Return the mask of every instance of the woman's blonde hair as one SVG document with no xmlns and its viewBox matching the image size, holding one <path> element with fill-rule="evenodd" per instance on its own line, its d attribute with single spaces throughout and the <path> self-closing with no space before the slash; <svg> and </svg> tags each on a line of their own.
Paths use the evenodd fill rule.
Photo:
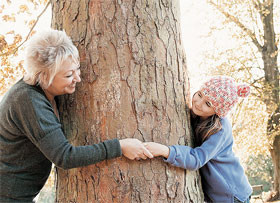
<svg viewBox="0 0 280 203">
<path fill-rule="evenodd" d="M 28 43 L 26 51 L 26 72 L 24 76 L 24 81 L 30 85 L 34 85 L 38 84 L 44 89 L 49 87 L 60 68 L 62 63 L 70 57 L 73 61 L 75 63 L 79 64 L 79 54 L 77 48 L 73 44 L 71 40 L 64 31 L 60 31 L 51 29 L 40 33 L 36 34 Z"/>
<path fill-rule="evenodd" d="M 195 115 L 191 109 L 191 123 L 195 136 L 195 142 L 197 146 L 199 146 L 208 138 L 212 135 L 216 133 L 222 129 L 222 125 L 220 121 L 220 117 L 219 116 L 215 114 L 211 116 L 204 120 L 201 120 L 199 116 Z"/>
</svg>

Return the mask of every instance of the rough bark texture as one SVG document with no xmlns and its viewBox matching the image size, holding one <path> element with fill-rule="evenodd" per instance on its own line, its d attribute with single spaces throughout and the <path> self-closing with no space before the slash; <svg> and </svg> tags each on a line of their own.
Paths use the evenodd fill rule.
<svg viewBox="0 0 280 203">
<path fill-rule="evenodd" d="M 52 0 L 52 8 L 53 12 L 52 27 L 56 29 L 65 30 L 79 49 L 81 60 L 81 71 L 82 81 L 78 86 L 76 92 L 72 95 L 61 98 L 60 111 L 65 133 L 72 144 L 77 145 L 84 145 L 96 143 L 107 139 L 133 137 L 145 141 L 154 141 L 170 145 L 175 144 L 192 145 L 188 114 L 185 109 L 189 101 L 189 83 L 187 74 L 185 54 L 182 46 L 179 15 L 179 1 L 132 0 L 122 1 L 75 0 L 71 1 L 61 0 Z M 106 161 L 87 167 L 68 170 L 58 169 L 57 196 L 57 202 L 204 202 L 198 173 L 176 168 L 164 163 L 160 158 L 140 161 L 131 161 L 123 157 L 117 159 Z"/>
</svg>

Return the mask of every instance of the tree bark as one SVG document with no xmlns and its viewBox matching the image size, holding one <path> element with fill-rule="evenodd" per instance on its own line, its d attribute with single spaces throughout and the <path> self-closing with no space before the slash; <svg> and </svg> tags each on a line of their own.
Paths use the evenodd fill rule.
<svg viewBox="0 0 280 203">
<path fill-rule="evenodd" d="M 109 1 L 87 0 L 68 1 L 64 0 L 52 0 L 52 27 L 60 30 L 64 29 L 79 49 L 80 54 L 82 82 L 78 86 L 76 92 L 72 95 L 65 96 L 60 99 L 60 113 L 65 133 L 70 142 L 74 145 L 86 145 L 100 142 L 108 139 L 133 137 L 145 141 L 154 141 L 169 145 L 175 144 L 192 145 L 190 129 L 189 113 L 186 107 L 189 103 L 189 83 L 187 74 L 186 61 L 181 39 L 179 12 L 179 1 Z M 131 161 L 123 157 L 112 160 L 105 161 L 91 166 L 67 170 L 58 169 L 58 175 L 56 201 L 61 202 L 203 202 L 203 195 L 198 172 L 193 172 L 173 167 L 163 162 L 161 158 L 138 161 Z"/>
<path fill-rule="evenodd" d="M 271 152 L 273 162 L 274 166 L 274 176 L 273 189 L 275 193 L 273 195 L 271 199 L 272 200 L 279 200 L 280 198 L 280 194 L 279 190 L 280 184 L 279 186 L 280 173 L 279 175 L 280 167 L 280 135 L 277 135 L 274 140 L 273 145 L 273 147 L 270 152 Z"/>
<path fill-rule="evenodd" d="M 277 109 L 275 111 L 270 117 L 268 121 L 268 132 L 272 134 L 270 135 L 273 136 L 273 140 L 272 147 L 270 150 L 270 153 L 272 158 L 274 175 L 273 186 L 273 193 L 272 193 L 270 198 L 268 199 L 271 201 L 279 200 L 280 198 L 280 135 L 279 133 L 280 129 L 279 124 L 280 126 L 280 104 Z"/>
<path fill-rule="evenodd" d="M 269 98 L 265 102 L 269 110 L 270 106 L 272 106 L 272 112 L 268 120 L 268 128 L 267 133 L 269 137 L 273 138 L 272 147 L 270 150 L 274 167 L 274 186 L 273 188 L 275 195 L 273 199 L 280 199 L 280 175 L 279 177 L 280 171 L 280 151 L 279 126 L 280 122 L 279 120 L 280 116 L 279 91 L 279 71 L 277 63 L 278 51 L 275 34 L 273 16 L 273 0 L 267 0 L 263 4 L 264 11 L 260 11 L 260 13 L 263 25 L 264 34 L 263 38 L 264 42 L 262 49 L 262 57 L 264 65 L 265 80 L 265 84 L 269 86 L 271 91 L 266 92 L 266 98 Z"/>
</svg>

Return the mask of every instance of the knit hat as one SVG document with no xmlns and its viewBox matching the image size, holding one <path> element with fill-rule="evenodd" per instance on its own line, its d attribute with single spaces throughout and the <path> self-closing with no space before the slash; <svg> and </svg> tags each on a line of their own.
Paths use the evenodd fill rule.
<svg viewBox="0 0 280 203">
<path fill-rule="evenodd" d="M 206 98 L 212 105 L 216 114 L 220 117 L 225 117 L 227 113 L 231 110 L 238 101 L 238 97 L 243 97 L 243 98 L 248 96 L 250 92 L 250 88 L 249 86 L 245 84 L 241 84 L 237 85 L 234 80 L 233 78 L 225 76 L 215 76 L 201 86 L 200 90 Z"/>
</svg>

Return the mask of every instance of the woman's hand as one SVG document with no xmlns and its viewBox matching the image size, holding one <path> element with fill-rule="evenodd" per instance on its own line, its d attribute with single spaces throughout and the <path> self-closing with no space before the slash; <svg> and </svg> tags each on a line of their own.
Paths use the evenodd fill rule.
<svg viewBox="0 0 280 203">
<path fill-rule="evenodd" d="M 169 154 L 169 148 L 166 146 L 158 143 L 152 142 L 147 142 L 143 144 L 145 145 L 144 146 L 149 150 L 152 155 L 156 157 L 157 156 L 164 156 L 162 157 L 168 158 Z"/>
<path fill-rule="evenodd" d="M 143 144 L 142 142 L 137 139 L 132 138 L 128 138 L 126 139 L 120 140 L 120 144 L 122 152 L 124 156 L 131 160 L 138 159 L 146 159 L 147 157 L 149 158 L 153 158 L 153 156 L 146 148 Z"/>
</svg>

